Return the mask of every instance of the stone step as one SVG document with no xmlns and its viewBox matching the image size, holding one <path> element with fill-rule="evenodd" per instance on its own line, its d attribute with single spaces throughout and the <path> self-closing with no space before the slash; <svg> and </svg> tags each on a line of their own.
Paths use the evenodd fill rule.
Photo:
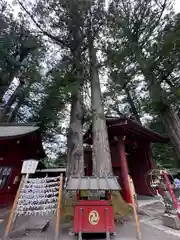
<svg viewBox="0 0 180 240">
<path fill-rule="evenodd" d="M 10 234 L 10 237 L 13 238 L 13 237 L 15 238 L 24 236 L 28 232 L 44 232 L 48 228 L 49 224 L 50 221 L 47 219 L 43 217 L 33 216 L 35 217 L 30 217 L 24 222 L 23 223 L 20 221 L 22 224 L 18 224 L 19 222 L 19 220 L 13 230 Z"/>
<path fill-rule="evenodd" d="M 47 229 L 49 225 L 49 221 L 47 220 L 41 219 L 40 221 L 36 221 L 30 224 L 26 227 L 26 231 L 37 231 L 41 232 L 46 230 Z"/>
<path fill-rule="evenodd" d="M 168 214 L 164 214 L 162 218 L 163 221 L 163 225 L 167 227 L 174 228 L 172 229 L 179 230 L 180 228 L 180 221 L 178 216 L 176 215 Z"/>
</svg>

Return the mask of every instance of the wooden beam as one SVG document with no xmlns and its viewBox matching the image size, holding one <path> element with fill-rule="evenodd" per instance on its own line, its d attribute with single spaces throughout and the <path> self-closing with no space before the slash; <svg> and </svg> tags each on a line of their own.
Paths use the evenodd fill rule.
<svg viewBox="0 0 180 240">
<path fill-rule="evenodd" d="M 132 188 L 130 176 L 128 174 L 128 183 L 130 191 L 132 204 L 134 216 L 136 224 L 137 239 L 139 240 L 143 239 L 141 237 L 141 233 L 140 228 L 139 219 L 137 214 L 136 205 L 133 193 L 133 189 Z"/>
<path fill-rule="evenodd" d="M 20 182 L 19 187 L 16 194 L 13 204 L 8 220 L 8 221 L 5 231 L 4 235 L 4 239 L 7 239 L 10 231 L 11 231 L 12 226 L 15 212 L 17 205 L 21 190 L 23 186 L 25 178 L 25 176 L 23 175 Z"/>
<path fill-rule="evenodd" d="M 61 172 L 60 177 L 59 191 L 58 194 L 58 201 L 57 212 L 56 219 L 55 234 L 55 240 L 58 240 L 59 239 L 60 225 L 61 208 L 62 197 L 63 181 L 63 175 Z"/>
<path fill-rule="evenodd" d="M 128 173 L 129 171 L 127 161 L 125 150 L 125 145 L 123 141 L 124 139 L 125 141 L 125 137 L 124 137 L 120 139 L 119 138 L 118 148 L 119 146 L 120 165 L 120 169 L 121 173 L 120 174 L 121 182 L 123 190 L 123 196 L 125 200 L 126 201 L 130 203 L 131 203 L 131 196 L 129 187 L 128 182 Z"/>
</svg>

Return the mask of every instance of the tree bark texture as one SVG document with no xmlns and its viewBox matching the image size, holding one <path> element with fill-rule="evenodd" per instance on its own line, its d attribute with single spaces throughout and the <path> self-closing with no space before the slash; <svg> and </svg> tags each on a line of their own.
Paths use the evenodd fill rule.
<svg viewBox="0 0 180 240">
<path fill-rule="evenodd" d="M 177 114 L 172 107 L 171 105 L 164 113 L 163 117 L 162 115 L 163 121 L 164 123 L 169 137 L 177 155 L 180 160 L 180 120 Z"/>
<path fill-rule="evenodd" d="M 20 90 L 21 91 L 24 84 L 24 82 L 20 82 L 16 89 L 15 90 L 12 94 L 3 108 L 0 112 L 0 122 L 2 122 L 6 121 L 7 115 L 9 112 L 12 106 L 16 100 L 17 96 L 20 94 Z"/>
<path fill-rule="evenodd" d="M 14 122 L 19 110 L 22 105 L 22 103 L 19 99 L 16 105 L 12 111 L 9 115 L 6 120 L 7 123 L 9 123 L 12 122 L 10 123 Z"/>
<path fill-rule="evenodd" d="M 174 149 L 179 159 L 180 159 L 180 120 L 177 114 L 174 110 L 170 103 L 167 102 L 166 95 L 159 82 L 154 75 L 152 69 L 148 68 L 146 59 L 144 55 L 138 46 L 134 43 L 135 44 L 132 44 L 137 62 L 138 62 L 142 72 L 149 86 L 149 91 L 151 99 L 153 103 L 154 109 L 157 113 L 159 113 L 164 124 Z"/>
<path fill-rule="evenodd" d="M 167 132 L 172 144 L 175 151 L 179 159 L 180 159 L 180 120 L 177 114 L 171 105 L 167 102 L 166 97 L 163 90 L 160 85 L 156 79 L 152 79 L 149 88 L 150 95 L 154 106 L 155 110 L 160 113 L 161 118 L 165 126 Z"/>
<path fill-rule="evenodd" d="M 3 99 L 4 94 L 7 92 L 9 87 L 15 76 L 15 73 L 14 72 L 10 72 L 6 78 L 6 79 L 5 83 L 1 78 L 0 80 L 1 84 L 0 82 L 0 102 L 4 103 L 2 102 L 4 102 Z M 2 74 L 3 76 L 3 73 Z"/>
<path fill-rule="evenodd" d="M 68 133 L 67 148 L 67 178 L 70 176 L 79 176 L 79 177 L 84 175 L 84 157 L 83 144 L 82 119 L 83 115 L 82 102 L 82 98 L 80 90 L 78 91 L 72 95 L 71 110 L 70 121 L 70 125 Z"/>
<path fill-rule="evenodd" d="M 93 171 L 93 175 L 98 176 L 105 176 L 112 175 L 112 165 L 111 160 L 109 143 L 107 129 L 102 100 L 100 85 L 99 77 L 97 68 L 97 64 L 96 51 L 93 45 L 93 43 L 89 43 L 89 54 L 90 66 L 91 88 L 92 110 L 92 128 L 93 142 L 92 151 Z"/>
<path fill-rule="evenodd" d="M 22 86 L 17 95 L 18 99 L 16 99 L 16 103 L 17 101 L 16 105 L 12 110 L 8 117 L 7 116 L 6 122 L 14 122 L 17 115 L 19 111 L 19 110 L 24 103 L 25 100 L 30 90 L 30 88 L 32 84 L 33 83 L 28 83 L 26 87 L 25 88 Z"/>
<path fill-rule="evenodd" d="M 137 110 L 132 97 L 131 96 L 129 89 L 128 90 L 126 86 L 125 88 L 125 91 L 127 96 L 127 100 L 131 108 L 131 110 L 137 122 L 140 122 L 138 123 L 142 124 L 140 118 L 140 117 Z"/>
</svg>

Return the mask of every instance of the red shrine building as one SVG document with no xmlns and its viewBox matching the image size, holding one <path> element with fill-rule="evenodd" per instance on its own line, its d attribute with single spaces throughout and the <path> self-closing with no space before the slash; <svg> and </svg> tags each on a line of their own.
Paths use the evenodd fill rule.
<svg viewBox="0 0 180 240">
<path fill-rule="evenodd" d="M 143 195 L 152 196 L 153 191 L 150 186 L 150 177 L 148 173 L 154 168 L 154 162 L 152 158 L 152 152 L 151 143 L 166 143 L 170 140 L 168 138 L 157 133 L 149 129 L 144 127 L 137 122 L 128 118 L 119 118 L 108 117 L 106 120 L 109 139 L 111 155 L 113 171 L 115 176 L 117 176 L 120 185 L 122 189 L 122 193 L 123 197 L 127 202 L 131 202 L 130 193 L 128 185 L 128 174 L 132 177 L 137 195 Z M 85 163 L 86 167 L 85 174 L 87 176 L 92 176 L 92 153 L 90 147 L 89 150 L 85 150 Z M 92 143 L 92 126 L 84 136 L 84 143 L 91 145 Z"/>
<path fill-rule="evenodd" d="M 0 124 L 0 206 L 8 205 L 12 202 L 14 198 L 20 181 L 21 173 L 21 169 L 23 160 L 32 159 L 36 159 L 38 160 L 45 157 L 45 153 L 42 146 L 41 136 L 39 128 L 35 126 L 26 124 Z"/>
</svg>

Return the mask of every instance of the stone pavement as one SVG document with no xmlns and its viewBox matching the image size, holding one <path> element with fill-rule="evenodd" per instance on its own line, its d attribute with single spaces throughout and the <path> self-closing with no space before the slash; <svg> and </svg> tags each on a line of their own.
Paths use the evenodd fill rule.
<svg viewBox="0 0 180 240">
<path fill-rule="evenodd" d="M 160 219 L 155 218 L 151 217 L 149 218 L 145 218 L 140 220 L 140 221 L 142 225 L 146 225 L 149 229 L 152 229 L 156 231 L 156 232 L 160 232 L 162 236 L 162 234 L 164 234 L 168 236 L 169 235 L 171 235 L 171 238 L 174 239 L 173 237 L 178 238 L 180 239 L 180 230 L 175 230 L 171 228 L 167 227 L 166 227 L 162 224 L 162 220 Z"/>
<path fill-rule="evenodd" d="M 142 235 L 142 240 L 176 240 L 180 239 L 180 231 L 174 230 L 163 226 L 162 223 L 161 218 L 163 211 L 163 206 L 157 203 L 153 205 L 143 206 L 143 211 L 147 215 L 140 215 L 140 224 Z M 116 226 L 116 231 L 117 235 L 112 239 L 116 240 L 120 239 L 127 240 L 136 240 L 136 229 L 135 222 L 132 220 L 124 224 L 125 225 Z M 18 236 L 13 240 L 54 240 L 54 224 L 50 224 L 49 228 L 44 232 L 39 233 L 35 232 L 31 232 L 27 235 Z M 69 231 L 72 226 L 69 224 L 63 224 L 61 233 L 60 240 L 74 240 L 78 237 L 69 236 Z M 0 240 L 3 235 L 5 224 L 5 220 L 4 223 L 0 223 Z M 22 218 L 15 224 L 22 227 L 26 221 Z"/>
<path fill-rule="evenodd" d="M 155 203 L 159 203 L 160 201 L 159 197 L 157 196 L 153 197 L 143 196 L 137 196 L 137 199 L 138 205 L 140 208 L 155 204 Z"/>
<path fill-rule="evenodd" d="M 160 202 L 154 202 L 151 204 L 144 205 L 142 206 L 143 207 L 139 206 L 140 213 L 144 213 L 142 214 L 152 217 L 161 218 L 164 212 L 164 207 L 162 203 Z"/>
<path fill-rule="evenodd" d="M 7 223 L 7 220 L 10 213 L 10 208 L 0 208 L 0 240 L 2 236 Z"/>
<path fill-rule="evenodd" d="M 147 224 L 148 223 L 141 222 L 141 224 L 142 240 L 176 240 L 180 239 L 180 236 L 174 236 L 173 234 L 164 232 L 165 231 L 159 230 Z M 136 229 L 134 221 L 130 221 L 122 226 L 118 226 L 116 229 L 116 231 L 117 235 L 111 239 L 118 240 L 135 240 L 136 238 Z M 16 240 L 53 240 L 53 233 L 51 233 L 51 236 L 47 233 L 39 234 L 32 234 L 28 236 L 25 236 L 21 238 L 16 238 Z M 74 240 L 78 238 L 76 237 L 70 236 L 68 235 L 68 231 L 69 227 L 65 228 L 64 228 L 60 236 L 60 239 L 65 240 Z"/>
<path fill-rule="evenodd" d="M 180 238 L 179 236 L 175 236 L 169 233 L 164 232 L 163 230 L 159 230 L 153 226 L 150 226 L 149 224 L 145 222 L 141 222 L 140 225 L 140 227 L 142 235 L 142 240 L 177 240 Z M 117 239 L 135 240 L 136 238 L 136 229 L 135 222 L 130 222 L 121 227 L 117 230 Z"/>
</svg>

